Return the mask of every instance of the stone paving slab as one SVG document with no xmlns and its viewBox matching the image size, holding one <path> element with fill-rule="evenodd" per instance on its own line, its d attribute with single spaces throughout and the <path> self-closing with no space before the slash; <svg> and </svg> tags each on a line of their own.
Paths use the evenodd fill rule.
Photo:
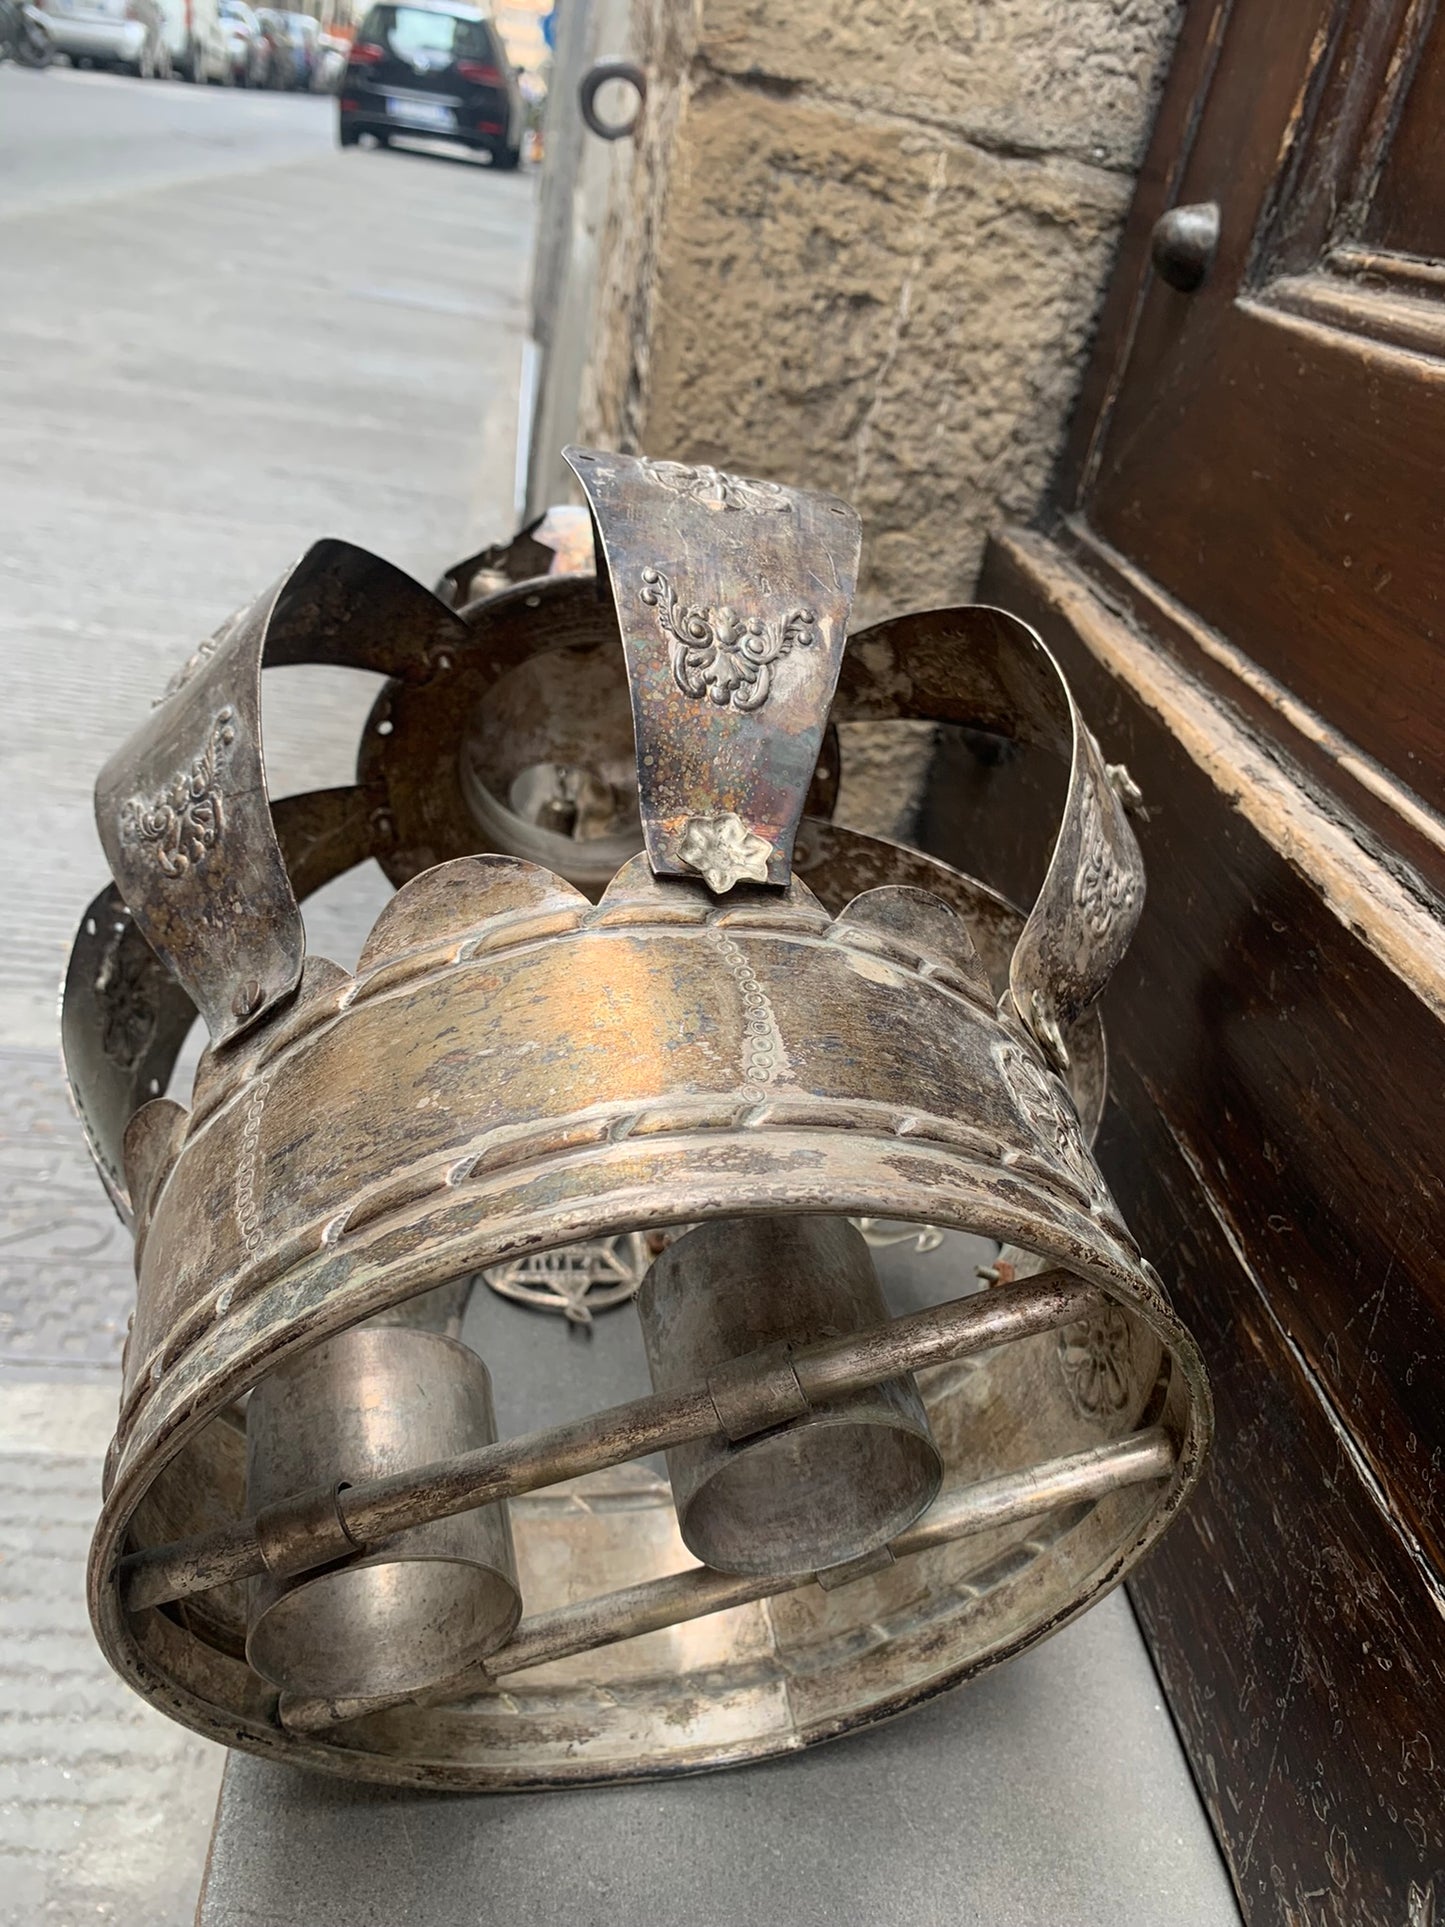
<svg viewBox="0 0 1445 1927">
<path fill-rule="evenodd" d="M 185 1927 L 191 1920 L 224 1756 L 142 1703 L 109 1669 L 91 1634 L 84 1598 L 84 1561 L 99 1499 L 101 1464 L 113 1424 L 117 1387 L 109 1375 L 103 1381 L 0 1381 L 0 1927 Z"/>
</svg>

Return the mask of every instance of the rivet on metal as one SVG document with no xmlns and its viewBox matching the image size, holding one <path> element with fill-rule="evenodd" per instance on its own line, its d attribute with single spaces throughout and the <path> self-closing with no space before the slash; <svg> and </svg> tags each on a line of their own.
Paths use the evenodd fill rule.
<svg viewBox="0 0 1445 1927">
<path fill-rule="evenodd" d="M 261 985 L 254 979 L 249 979 L 238 987 L 232 1000 L 232 1008 L 237 1018 L 243 1019 L 253 1014 L 259 1006 L 261 999 Z"/>
</svg>

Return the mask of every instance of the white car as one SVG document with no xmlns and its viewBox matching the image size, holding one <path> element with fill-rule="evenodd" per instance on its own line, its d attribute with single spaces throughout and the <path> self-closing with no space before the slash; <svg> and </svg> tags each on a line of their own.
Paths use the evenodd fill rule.
<svg viewBox="0 0 1445 1927">
<path fill-rule="evenodd" d="M 172 68 L 185 79 L 198 83 L 206 81 L 229 85 L 232 78 L 231 48 L 220 13 L 219 0 L 158 0 L 163 19 L 163 32 Z"/>
<path fill-rule="evenodd" d="M 162 77 L 171 69 L 162 14 L 156 0 L 38 0 L 53 47 L 74 65 L 85 63 L 118 68 L 144 78 Z"/>
</svg>

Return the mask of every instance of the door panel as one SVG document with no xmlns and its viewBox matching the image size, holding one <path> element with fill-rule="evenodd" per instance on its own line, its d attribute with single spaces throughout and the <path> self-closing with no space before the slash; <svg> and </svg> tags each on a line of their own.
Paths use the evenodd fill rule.
<svg viewBox="0 0 1445 1927">
<path fill-rule="evenodd" d="M 1439 452 L 1445 443 L 1445 264 L 1433 257 L 1411 264 L 1411 279 L 1386 279 L 1378 258 L 1383 231 L 1426 243 L 1445 226 L 1445 197 L 1419 153 L 1445 114 L 1445 62 L 1432 9 L 1372 4 L 1266 6 L 1255 0 L 1231 12 L 1212 82 L 1173 192 L 1175 203 L 1217 201 L 1222 215 L 1219 253 L 1202 288 L 1186 295 L 1149 276 L 1113 406 L 1097 426 L 1077 501 L 1092 530 L 1233 642 L 1434 810 L 1445 806 L 1445 513 Z M 1402 339 L 1400 306 L 1415 311 Z"/>
<path fill-rule="evenodd" d="M 1437 260 L 1445 256 L 1445 198 L 1441 194 L 1441 104 L 1445 99 L 1445 24 L 1437 13 L 1421 31 L 1418 61 L 1402 93 L 1403 103 L 1361 225 L 1362 236 L 1372 247 Z"/>
</svg>

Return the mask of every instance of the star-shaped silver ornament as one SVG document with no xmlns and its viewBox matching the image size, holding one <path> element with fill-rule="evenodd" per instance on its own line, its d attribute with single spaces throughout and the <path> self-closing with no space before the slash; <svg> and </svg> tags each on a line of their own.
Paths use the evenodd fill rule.
<svg viewBox="0 0 1445 1927">
<path fill-rule="evenodd" d="M 677 847 L 678 858 L 701 875 L 715 895 L 726 894 L 742 879 L 766 883 L 773 846 L 752 832 L 738 815 L 730 812 L 719 815 L 689 817 Z"/>
</svg>

